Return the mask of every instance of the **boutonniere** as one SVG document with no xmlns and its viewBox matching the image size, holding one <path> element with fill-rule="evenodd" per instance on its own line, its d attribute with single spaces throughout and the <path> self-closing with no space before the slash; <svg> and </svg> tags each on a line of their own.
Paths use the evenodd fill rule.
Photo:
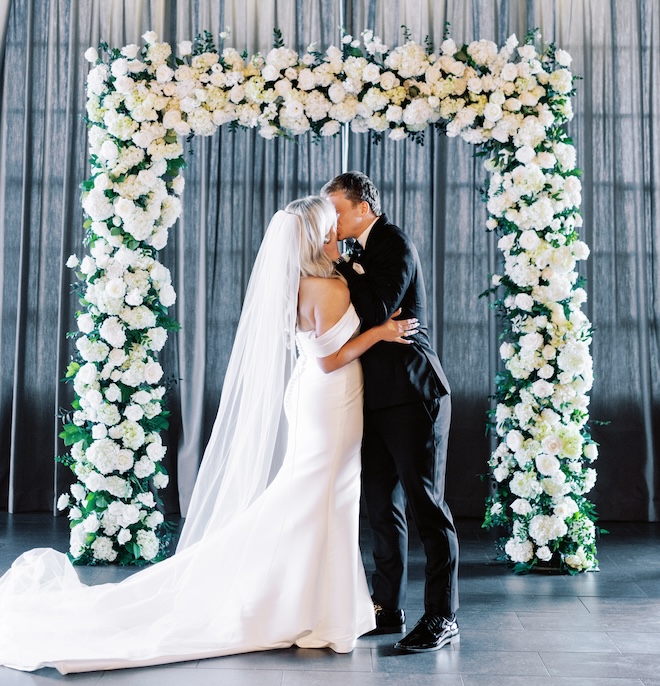
<svg viewBox="0 0 660 686">
<path fill-rule="evenodd" d="M 353 262 L 352 266 L 354 270 L 357 273 L 361 275 L 365 274 L 365 271 L 362 265 L 358 262 Z"/>
</svg>

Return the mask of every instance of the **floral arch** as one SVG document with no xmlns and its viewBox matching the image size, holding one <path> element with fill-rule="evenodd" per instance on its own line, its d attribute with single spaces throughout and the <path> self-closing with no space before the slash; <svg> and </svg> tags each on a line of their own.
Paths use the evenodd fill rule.
<svg viewBox="0 0 660 686">
<path fill-rule="evenodd" d="M 302 56 L 285 47 L 277 30 L 273 49 L 266 56 L 241 54 L 222 44 L 229 34 L 222 32 L 218 49 L 210 33 L 178 44 L 178 56 L 151 31 L 143 35 L 145 46 L 89 49 L 85 56 L 94 66 L 86 77 L 91 176 L 83 185 L 87 255 L 68 259 L 80 280 L 75 356 L 66 372 L 76 391 L 72 411 L 65 420 L 61 435 L 71 452 L 58 459 L 71 467 L 78 480 L 57 504 L 71 519 L 70 558 L 78 563 L 157 561 L 164 556 L 164 524 L 156 492 L 168 484 L 160 431 L 167 427 L 162 370 L 156 356 L 178 324 L 167 314 L 176 297 L 168 270 L 157 259 L 181 210 L 183 137 L 212 135 L 218 126 L 257 128 L 262 137 L 335 136 L 345 124 L 355 131 L 420 140 L 425 129 L 434 127 L 480 147 L 490 174 L 487 190 L 488 230 L 498 232 L 504 273 L 491 275 L 494 304 L 505 321 L 500 352 L 504 365 L 496 380 L 496 407 L 489 422 L 499 441 L 490 458 L 494 488 L 487 501 L 484 526 L 505 526 L 504 553 L 521 571 L 548 562 L 572 573 L 596 568 L 594 509 L 585 495 L 594 485 L 597 448 L 587 429 L 588 393 L 592 383 L 591 326 L 579 307 L 587 299 L 575 266 L 590 253 L 579 237 L 581 190 L 575 152 L 564 126 L 572 117 L 573 77 L 568 53 L 553 46 L 538 51 L 532 32 L 521 46 L 514 35 L 500 48 L 485 39 L 460 47 L 448 36 L 437 51 L 409 40 L 391 50 L 368 30 L 320 53 L 313 44 Z"/>
</svg>

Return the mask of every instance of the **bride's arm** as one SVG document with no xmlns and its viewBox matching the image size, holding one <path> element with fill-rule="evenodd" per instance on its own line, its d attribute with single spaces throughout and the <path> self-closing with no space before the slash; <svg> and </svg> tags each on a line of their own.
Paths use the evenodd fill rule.
<svg viewBox="0 0 660 686">
<path fill-rule="evenodd" d="M 381 341 L 393 342 L 410 345 L 413 341 L 405 337 L 414 335 L 417 331 L 418 323 L 417 319 L 394 320 L 394 317 L 400 315 L 401 307 L 385 323 L 371 328 L 348 341 L 337 352 L 322 358 L 317 358 L 319 366 L 324 373 L 329 373 L 346 365 L 359 357 L 375 344 Z"/>
</svg>

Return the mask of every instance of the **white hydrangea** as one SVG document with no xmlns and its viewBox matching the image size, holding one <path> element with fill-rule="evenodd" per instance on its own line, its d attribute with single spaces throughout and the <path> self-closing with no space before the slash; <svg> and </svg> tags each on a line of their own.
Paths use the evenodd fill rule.
<svg viewBox="0 0 660 686">
<path fill-rule="evenodd" d="M 531 541 L 527 540 L 523 541 L 522 542 L 514 539 L 509 539 L 505 545 L 505 552 L 513 562 L 520 563 L 524 563 L 528 562 L 533 558 L 534 552 L 534 547 Z"/>
<path fill-rule="evenodd" d="M 140 549 L 141 556 L 146 560 L 151 560 L 157 556 L 159 549 L 159 542 L 155 533 L 152 531 L 139 530 L 136 535 L 136 541 Z"/>
<path fill-rule="evenodd" d="M 91 546 L 94 558 L 101 561 L 113 562 L 117 557 L 117 551 L 114 549 L 112 540 L 105 536 L 98 536 L 93 542 Z"/>
</svg>

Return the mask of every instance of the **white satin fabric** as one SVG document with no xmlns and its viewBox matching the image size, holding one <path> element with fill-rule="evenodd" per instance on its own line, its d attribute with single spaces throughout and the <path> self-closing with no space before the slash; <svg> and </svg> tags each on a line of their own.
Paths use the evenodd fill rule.
<svg viewBox="0 0 660 686">
<path fill-rule="evenodd" d="M 282 467 L 264 492 L 225 526 L 206 533 L 202 539 L 156 565 L 138 572 L 121 583 L 90 586 L 82 585 L 65 555 L 49 549 L 32 550 L 19 558 L 0 581 L 0 664 L 27 671 L 49 666 L 65 673 L 151 665 L 292 646 L 311 648 L 329 647 L 338 652 L 351 652 L 358 636 L 374 628 L 374 614 L 358 546 L 358 527 L 362 422 L 362 370 L 357 360 L 330 374 L 322 373 L 315 358 L 337 351 L 355 332 L 360 322 L 352 306 L 332 329 L 318 338 L 309 332 L 296 334 L 299 356 L 284 399 L 289 426 L 287 450 Z"/>
</svg>

